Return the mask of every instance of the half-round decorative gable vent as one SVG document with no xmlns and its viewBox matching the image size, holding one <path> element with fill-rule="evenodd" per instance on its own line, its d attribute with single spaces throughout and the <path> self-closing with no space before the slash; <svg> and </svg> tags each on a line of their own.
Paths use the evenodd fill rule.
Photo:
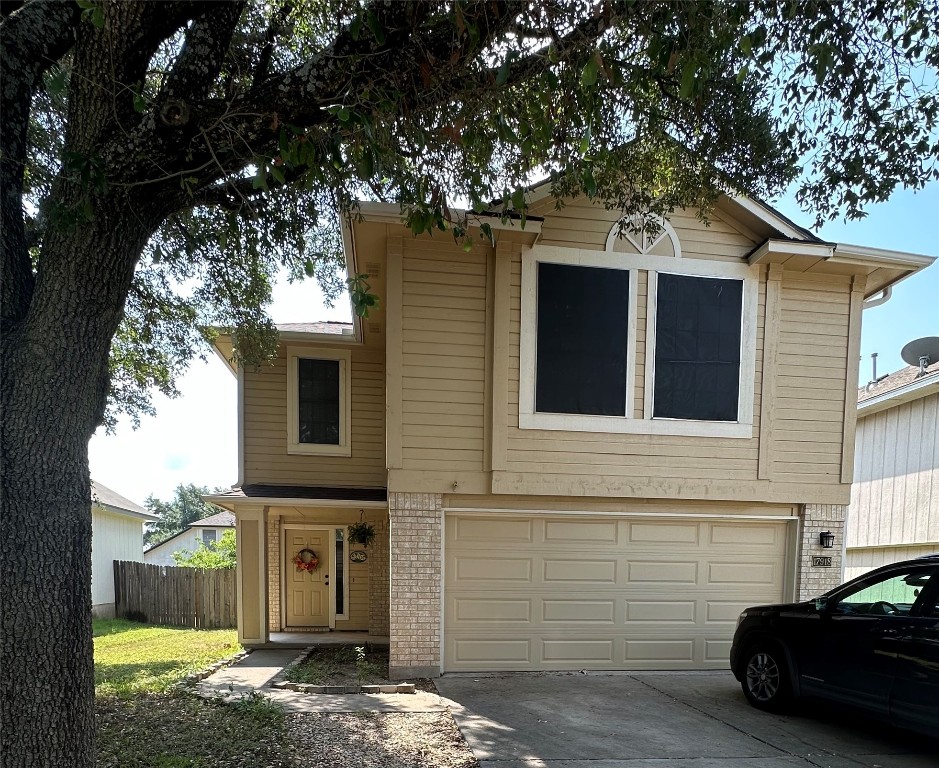
<svg viewBox="0 0 939 768">
<path fill-rule="evenodd" d="M 658 226 L 654 233 L 650 232 L 645 228 L 637 232 L 635 230 L 641 222 L 640 216 L 634 216 L 631 220 L 634 226 L 625 228 L 622 234 L 618 234 L 621 219 L 615 222 L 608 235 L 605 248 L 607 252 L 650 254 L 672 257 L 681 258 L 681 247 L 677 234 L 672 226 L 667 220 L 657 217 L 656 221 Z"/>
</svg>

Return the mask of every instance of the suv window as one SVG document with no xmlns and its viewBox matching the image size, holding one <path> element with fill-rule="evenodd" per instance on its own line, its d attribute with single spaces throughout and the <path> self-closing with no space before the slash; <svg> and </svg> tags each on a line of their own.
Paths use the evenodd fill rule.
<svg viewBox="0 0 939 768">
<path fill-rule="evenodd" d="M 875 616 L 894 615 L 909 615 L 916 601 L 937 569 L 920 567 L 882 576 L 875 580 L 859 582 L 852 587 L 850 591 L 840 596 L 833 608 L 832 613 L 843 615 L 871 615 Z"/>
</svg>

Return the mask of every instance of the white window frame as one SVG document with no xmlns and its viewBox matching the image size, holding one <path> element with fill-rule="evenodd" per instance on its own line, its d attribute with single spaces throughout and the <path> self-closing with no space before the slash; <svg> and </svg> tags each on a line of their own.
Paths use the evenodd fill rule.
<svg viewBox="0 0 939 768">
<path fill-rule="evenodd" d="M 350 434 L 351 416 L 351 352 L 347 350 L 318 347 L 300 347 L 292 346 L 287 348 L 287 397 L 288 401 L 287 450 L 288 454 L 297 454 L 351 457 L 351 438 Z M 339 375 L 340 437 L 338 445 L 332 444 L 300 443 L 299 438 L 299 395 L 298 376 L 300 359 L 335 360 L 339 361 Z"/>
<path fill-rule="evenodd" d="M 672 263 L 669 269 L 649 270 L 647 276 L 647 300 L 645 378 L 643 411 L 652 422 L 658 425 L 657 434 L 742 438 L 752 438 L 756 340 L 758 278 L 753 267 L 745 267 L 737 275 L 729 274 L 723 269 L 719 270 L 722 274 L 711 271 L 705 273 L 686 269 L 695 261 L 683 260 L 677 270 Z M 741 312 L 741 339 L 738 390 L 737 421 L 715 421 L 654 417 L 655 355 L 658 273 L 704 278 L 738 280 L 743 283 Z M 703 262 L 710 265 L 739 266 L 723 262 Z"/>
<path fill-rule="evenodd" d="M 754 397 L 759 266 L 734 262 L 591 250 L 538 245 L 522 253 L 520 339 L 519 428 L 602 433 L 651 434 L 730 438 L 751 438 L 753 434 L 753 401 Z M 627 394 L 626 413 L 622 416 L 607 416 L 541 413 L 535 411 L 537 344 L 537 266 L 538 262 L 557 263 L 628 270 L 630 274 L 627 365 Z M 740 376 L 738 400 L 738 418 L 736 422 L 652 418 L 651 399 L 653 395 L 657 272 L 703 277 L 738 279 L 743 281 Z M 647 271 L 648 288 L 646 312 L 644 406 L 642 418 L 634 418 L 638 271 Z"/>
</svg>

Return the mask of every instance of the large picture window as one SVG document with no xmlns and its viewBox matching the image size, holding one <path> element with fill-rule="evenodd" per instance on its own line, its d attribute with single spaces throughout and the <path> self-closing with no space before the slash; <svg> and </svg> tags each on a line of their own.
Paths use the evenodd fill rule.
<svg viewBox="0 0 939 768">
<path fill-rule="evenodd" d="M 536 411 L 544 413 L 559 413 L 624 416 L 626 411 L 629 299 L 629 273 L 624 270 L 541 262 L 538 266 L 538 281 L 536 391 Z"/>
<path fill-rule="evenodd" d="M 346 456 L 351 454 L 349 435 L 350 384 L 349 379 L 350 354 L 345 350 L 289 348 L 288 353 L 288 452 Z"/>
<path fill-rule="evenodd" d="M 662 418 L 735 422 L 738 418 L 739 383 L 740 379 L 743 281 L 738 280 L 658 273 L 654 366 L 653 417 Z"/>
<path fill-rule="evenodd" d="M 523 429 L 745 438 L 752 438 L 758 308 L 759 268 L 745 263 L 682 257 L 676 244 L 671 255 L 649 252 L 595 251 L 544 245 L 522 253 L 519 358 L 518 426 Z"/>
</svg>

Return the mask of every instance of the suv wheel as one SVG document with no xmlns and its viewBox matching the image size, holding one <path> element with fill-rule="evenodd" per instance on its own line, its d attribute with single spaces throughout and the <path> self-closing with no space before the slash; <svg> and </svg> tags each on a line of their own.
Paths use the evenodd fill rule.
<svg viewBox="0 0 939 768">
<path fill-rule="evenodd" d="M 749 647 L 745 655 L 744 675 L 741 683 L 744 695 L 751 704 L 758 708 L 771 711 L 781 710 L 791 701 L 792 692 L 788 666 L 785 655 L 781 647 L 769 641 L 758 641 Z"/>
</svg>

